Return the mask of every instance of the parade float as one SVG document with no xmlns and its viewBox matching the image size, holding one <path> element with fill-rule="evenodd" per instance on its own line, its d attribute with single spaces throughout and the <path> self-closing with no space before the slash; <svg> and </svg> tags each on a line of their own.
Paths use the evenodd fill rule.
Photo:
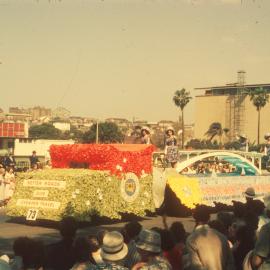
<svg viewBox="0 0 270 270">
<path fill-rule="evenodd" d="M 148 213 L 153 212 L 166 203 L 166 190 L 171 190 L 169 197 L 176 197 L 176 204 L 180 204 L 188 209 L 192 209 L 199 204 L 214 206 L 217 202 L 229 205 L 234 201 L 244 201 L 243 192 L 250 186 L 254 188 L 259 199 L 270 191 L 270 175 L 263 175 L 260 167 L 261 155 L 256 153 L 220 151 L 175 151 L 155 152 L 155 147 L 151 145 L 94 144 L 86 145 L 75 144 L 73 145 L 52 145 L 50 151 L 53 169 L 33 171 L 19 174 L 16 181 L 16 189 L 14 195 L 9 203 L 7 212 L 8 216 L 25 217 L 30 220 L 40 219 L 59 220 L 66 215 L 72 215 L 79 220 L 88 221 L 94 216 L 98 216 L 113 219 L 121 219 L 126 213 L 138 216 L 144 216 Z M 223 165 L 234 170 L 225 173 L 189 171 L 194 166 L 200 166 L 203 161 L 206 167 L 218 162 L 218 166 Z M 171 158 L 178 160 L 175 170 L 171 168 L 167 162 Z M 169 206 L 176 209 L 176 205 Z"/>
</svg>

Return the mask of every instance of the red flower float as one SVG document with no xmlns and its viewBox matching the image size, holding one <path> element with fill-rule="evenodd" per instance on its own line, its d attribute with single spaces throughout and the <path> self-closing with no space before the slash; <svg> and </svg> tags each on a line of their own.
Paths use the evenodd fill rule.
<svg viewBox="0 0 270 270">
<path fill-rule="evenodd" d="M 119 175 L 123 173 L 132 172 L 139 176 L 143 173 L 152 173 L 152 154 L 155 150 L 155 146 L 151 145 L 127 144 L 119 145 L 121 144 L 74 144 L 72 145 L 52 145 L 50 148 L 50 152 L 53 168 L 70 168 L 72 163 L 84 163 L 88 164 L 89 168 L 95 170 L 109 170 L 112 174 Z"/>
</svg>

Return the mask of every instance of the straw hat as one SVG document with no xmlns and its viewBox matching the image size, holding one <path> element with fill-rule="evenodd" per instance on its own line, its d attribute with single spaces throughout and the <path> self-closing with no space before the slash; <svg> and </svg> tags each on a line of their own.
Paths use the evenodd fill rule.
<svg viewBox="0 0 270 270">
<path fill-rule="evenodd" d="M 249 198 L 255 198 L 256 196 L 255 191 L 253 187 L 248 187 L 244 193 L 243 191 L 243 195 L 244 195 Z"/>
<path fill-rule="evenodd" d="M 167 127 L 165 132 L 166 132 L 167 135 L 169 131 L 172 131 L 173 135 L 175 133 L 174 128 L 171 126 L 169 126 Z"/>
<path fill-rule="evenodd" d="M 248 139 L 247 138 L 246 134 L 240 134 L 239 137 L 244 139 Z"/>
<path fill-rule="evenodd" d="M 140 232 L 139 237 L 139 238 L 137 242 L 136 247 L 142 250 L 148 251 L 154 253 L 160 253 L 161 251 L 161 241 L 160 234 L 156 232 L 151 230 L 144 229 Z"/>
<path fill-rule="evenodd" d="M 103 245 L 102 245 L 100 254 L 102 258 L 103 259 L 109 261 L 119 261 L 125 258 L 128 252 L 128 248 L 124 241 L 122 234 L 116 231 L 111 231 L 113 232 L 107 232 L 104 237 L 103 240 Z"/>
</svg>

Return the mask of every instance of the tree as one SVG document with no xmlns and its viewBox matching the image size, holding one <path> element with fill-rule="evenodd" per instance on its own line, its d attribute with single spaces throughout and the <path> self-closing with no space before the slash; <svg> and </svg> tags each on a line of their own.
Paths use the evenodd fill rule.
<svg viewBox="0 0 270 270">
<path fill-rule="evenodd" d="M 260 114 L 261 110 L 269 101 L 269 95 L 267 90 L 261 87 L 259 88 L 254 89 L 256 90 L 250 90 L 249 92 L 250 102 L 251 100 L 254 106 L 255 106 L 258 113 L 257 132 L 257 142 L 259 145 L 260 141 Z"/>
<path fill-rule="evenodd" d="M 111 122 L 103 122 L 105 123 L 101 123 L 98 125 L 99 135 L 98 133 L 99 138 L 98 138 L 100 143 L 112 143 L 123 142 L 124 136 L 124 135 L 116 124 Z M 94 143 L 96 140 L 96 136 L 97 124 L 95 124 L 91 126 L 90 130 L 86 132 L 83 136 L 83 142 L 86 143 Z"/>
<path fill-rule="evenodd" d="M 43 123 L 45 124 L 31 126 L 29 129 L 29 137 L 41 139 L 61 139 L 62 133 L 59 129 L 55 128 L 52 124 L 47 123 Z"/>
<path fill-rule="evenodd" d="M 188 103 L 189 103 L 192 98 L 190 95 L 190 92 L 185 90 L 185 88 L 180 89 L 182 90 L 178 90 L 174 93 L 173 100 L 174 104 L 179 108 L 180 108 L 181 112 L 182 124 L 182 150 L 184 147 L 184 132 L 185 134 L 184 127 L 184 109 Z"/>
</svg>

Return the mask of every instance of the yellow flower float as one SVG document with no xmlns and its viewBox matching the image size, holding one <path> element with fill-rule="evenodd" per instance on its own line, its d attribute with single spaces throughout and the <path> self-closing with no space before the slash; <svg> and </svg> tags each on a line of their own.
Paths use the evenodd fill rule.
<svg viewBox="0 0 270 270">
<path fill-rule="evenodd" d="M 199 181 L 198 179 L 184 176 L 179 174 L 169 174 L 167 177 L 167 183 L 175 194 L 176 194 L 177 198 L 180 199 L 181 203 L 186 206 L 190 208 L 195 208 L 196 204 L 201 204 L 202 202 L 202 192 L 200 188 Z"/>
</svg>

